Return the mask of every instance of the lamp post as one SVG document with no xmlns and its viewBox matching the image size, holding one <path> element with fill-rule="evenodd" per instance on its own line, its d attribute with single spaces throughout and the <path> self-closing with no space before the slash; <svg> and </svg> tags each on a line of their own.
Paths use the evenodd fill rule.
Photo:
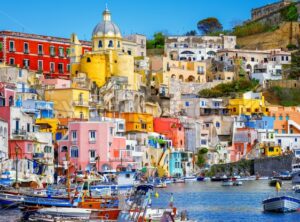
<svg viewBox="0 0 300 222">
<path fill-rule="evenodd" d="M 15 188 L 19 189 L 17 188 L 19 188 L 18 179 L 18 166 L 19 160 L 18 156 L 20 147 L 16 144 L 15 148 L 16 160 L 16 177 Z"/>
</svg>

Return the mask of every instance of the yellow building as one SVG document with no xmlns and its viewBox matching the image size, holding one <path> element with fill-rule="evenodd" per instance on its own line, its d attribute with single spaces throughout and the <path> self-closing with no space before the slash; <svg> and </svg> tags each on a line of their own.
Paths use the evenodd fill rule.
<svg viewBox="0 0 300 222">
<path fill-rule="evenodd" d="M 264 96 L 262 96 L 262 93 L 258 93 L 249 92 L 245 93 L 244 93 L 242 98 L 231 99 L 229 100 L 229 104 L 227 107 L 229 110 L 231 115 L 240 115 L 242 114 L 247 115 L 251 115 L 257 113 L 257 114 L 261 113 L 265 115 L 268 115 L 269 111 L 267 107 L 266 106 Z"/>
<path fill-rule="evenodd" d="M 128 81 L 128 89 L 134 90 L 138 90 L 142 80 L 140 75 L 134 72 L 134 56 L 129 52 L 125 52 L 123 49 L 123 41 L 120 30 L 116 24 L 111 21 L 111 13 L 107 8 L 103 13 L 103 21 L 98 24 L 93 30 L 92 43 L 92 51 L 82 55 L 82 49 L 76 36 L 73 34 L 71 38 L 71 73 L 74 78 L 76 76 L 80 73 L 86 73 L 89 79 L 96 82 L 98 87 L 102 87 L 111 76 L 118 76 L 127 77 Z"/>
<path fill-rule="evenodd" d="M 172 79 L 180 80 L 183 82 L 190 82 L 205 83 L 206 81 L 206 63 L 204 62 L 188 61 L 181 61 L 171 60 L 171 59 L 167 57 L 163 57 L 163 84 L 167 85 L 169 86 L 171 78 Z"/>
<path fill-rule="evenodd" d="M 149 158 L 144 158 L 143 161 L 144 165 L 148 167 L 151 167 L 156 169 L 159 177 L 169 176 L 170 175 L 169 170 L 169 163 L 170 149 L 154 148 L 148 147 L 146 151 L 147 155 L 145 155 Z"/>
<path fill-rule="evenodd" d="M 106 117 L 115 118 L 120 118 L 125 119 L 126 125 L 126 131 L 129 132 L 153 132 L 153 117 L 151 114 L 143 113 L 123 113 L 107 112 L 106 115 Z"/>
<path fill-rule="evenodd" d="M 57 118 L 73 118 L 88 119 L 89 117 L 89 102 L 90 94 L 89 90 L 85 89 L 75 88 L 63 88 L 59 89 L 49 89 L 45 90 L 45 100 L 48 101 L 52 101 L 54 104 L 54 108 L 56 115 Z"/>
<path fill-rule="evenodd" d="M 261 153 L 263 156 L 270 157 L 278 156 L 282 155 L 282 150 L 280 146 L 270 143 L 264 143 L 266 144 L 261 144 Z"/>
</svg>

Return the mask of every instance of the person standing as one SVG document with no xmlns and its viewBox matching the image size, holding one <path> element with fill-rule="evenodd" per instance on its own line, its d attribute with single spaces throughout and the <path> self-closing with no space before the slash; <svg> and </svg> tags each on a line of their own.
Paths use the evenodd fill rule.
<svg viewBox="0 0 300 222">
<path fill-rule="evenodd" d="M 174 205 L 174 198 L 173 193 L 171 193 L 169 205 L 172 209 Z"/>
</svg>

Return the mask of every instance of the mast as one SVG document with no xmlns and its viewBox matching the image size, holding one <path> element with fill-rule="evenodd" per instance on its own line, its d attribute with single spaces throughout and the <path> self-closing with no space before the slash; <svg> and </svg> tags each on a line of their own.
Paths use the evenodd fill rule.
<svg viewBox="0 0 300 222">
<path fill-rule="evenodd" d="M 68 197 L 70 200 L 70 179 L 69 164 L 69 154 L 67 151 L 66 155 L 67 167 L 67 179 L 66 183 L 67 181 L 67 187 Z"/>
</svg>

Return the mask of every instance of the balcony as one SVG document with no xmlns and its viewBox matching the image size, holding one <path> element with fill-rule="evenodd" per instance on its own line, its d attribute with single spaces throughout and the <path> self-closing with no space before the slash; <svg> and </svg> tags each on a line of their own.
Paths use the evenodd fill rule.
<svg viewBox="0 0 300 222">
<path fill-rule="evenodd" d="M 25 49 L 24 52 L 24 54 L 29 54 L 29 50 L 27 49 Z"/>
<path fill-rule="evenodd" d="M 30 93 L 37 94 L 37 91 L 35 89 L 29 88 L 20 88 L 22 89 L 17 89 L 17 93 Z"/>
<path fill-rule="evenodd" d="M 16 52 L 16 49 L 14 48 L 9 48 L 9 52 Z"/>
<path fill-rule="evenodd" d="M 44 153 L 34 153 L 33 156 L 34 159 L 40 159 L 44 158 Z"/>
<path fill-rule="evenodd" d="M 38 51 L 38 55 L 41 56 L 45 55 L 44 54 L 43 51 Z"/>
<path fill-rule="evenodd" d="M 27 136 L 27 131 L 26 130 L 22 130 L 18 129 L 19 130 L 14 129 L 12 133 L 13 136 L 19 136 L 23 137 Z"/>
<path fill-rule="evenodd" d="M 96 139 L 89 139 L 89 144 L 96 144 Z"/>
<path fill-rule="evenodd" d="M 73 104 L 73 106 L 85 107 L 89 107 L 89 103 L 84 101 L 74 101 Z"/>
<path fill-rule="evenodd" d="M 96 161 L 96 157 L 90 157 L 89 160 L 90 163 L 96 163 L 97 159 Z"/>
<path fill-rule="evenodd" d="M 38 105 L 37 104 L 36 109 L 41 110 L 53 110 L 53 108 L 50 104 L 47 104 L 43 105 Z"/>
</svg>

